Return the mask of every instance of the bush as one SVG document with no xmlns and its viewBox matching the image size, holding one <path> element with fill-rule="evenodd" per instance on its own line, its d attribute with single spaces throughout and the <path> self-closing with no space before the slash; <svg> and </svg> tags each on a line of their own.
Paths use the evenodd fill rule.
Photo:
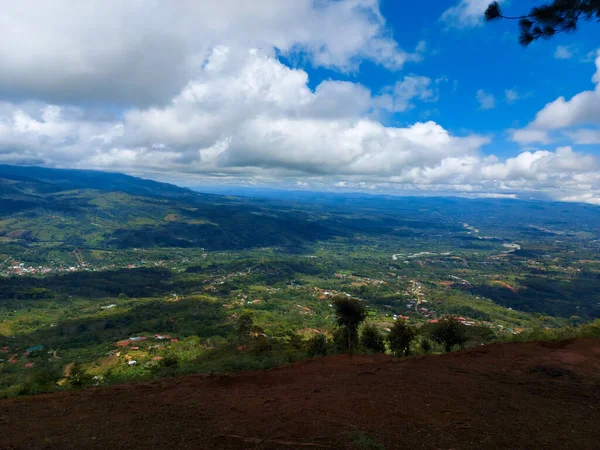
<svg viewBox="0 0 600 450">
<path fill-rule="evenodd" d="M 238 342 L 242 345 L 246 343 L 251 339 L 252 335 L 252 331 L 254 326 L 252 314 L 244 313 L 238 319 L 236 325 L 236 331 Z"/>
<path fill-rule="evenodd" d="M 309 340 L 309 346 L 308 353 L 310 357 L 318 356 L 325 356 L 327 353 L 327 343 L 325 335 L 320 334 L 315 336 Z"/>
<path fill-rule="evenodd" d="M 251 345 L 250 350 L 252 354 L 257 355 L 269 355 L 272 350 L 272 344 L 271 340 L 267 337 L 263 336 L 258 336 Z"/>
<path fill-rule="evenodd" d="M 426 338 L 423 338 L 420 343 L 420 347 L 422 352 L 425 353 L 430 353 L 432 350 L 432 344 L 430 340 Z"/>
<path fill-rule="evenodd" d="M 62 378 L 62 372 L 59 367 L 48 360 L 47 356 L 38 359 L 35 364 L 36 369 L 32 379 L 33 383 L 34 383 L 45 389 L 50 389 L 56 387 L 57 382 Z"/>
<path fill-rule="evenodd" d="M 445 352 L 450 352 L 454 346 L 462 347 L 468 338 L 466 333 L 465 326 L 463 325 L 452 317 L 446 317 L 433 326 L 431 330 L 431 338 L 436 342 L 444 346 Z"/>
<path fill-rule="evenodd" d="M 344 328 L 340 327 L 333 332 L 333 336 L 331 345 L 333 349 L 332 352 L 337 354 L 342 353 L 348 351 L 348 340 L 346 336 L 346 331 Z M 354 330 L 353 337 L 351 340 L 353 348 L 358 340 L 357 332 Z"/>
<path fill-rule="evenodd" d="M 382 444 L 372 437 L 362 432 L 358 431 L 353 433 L 352 438 L 352 449 L 361 450 L 385 450 L 385 448 Z"/>
<path fill-rule="evenodd" d="M 162 366 L 166 368 L 173 368 L 179 365 L 179 361 L 178 357 L 174 354 L 168 354 L 160 361 Z"/>
<path fill-rule="evenodd" d="M 93 382 L 93 376 L 85 371 L 79 363 L 75 363 L 72 367 L 69 375 L 67 378 L 69 385 L 73 387 L 83 387 L 90 386 Z"/>
<path fill-rule="evenodd" d="M 369 324 L 364 326 L 361 332 L 360 339 L 361 345 L 366 349 L 373 352 L 378 353 L 385 353 L 385 349 L 386 350 L 383 336 L 377 327 L 371 324 Z"/>
<path fill-rule="evenodd" d="M 407 323 L 403 320 L 397 320 L 392 327 L 390 332 L 387 337 L 391 351 L 399 357 L 403 352 L 405 357 L 410 355 L 410 345 L 417 335 L 415 328 Z"/>
<path fill-rule="evenodd" d="M 289 338 L 288 342 L 291 347 L 297 350 L 301 350 L 304 347 L 305 343 L 303 338 L 300 334 L 292 333 Z"/>
</svg>

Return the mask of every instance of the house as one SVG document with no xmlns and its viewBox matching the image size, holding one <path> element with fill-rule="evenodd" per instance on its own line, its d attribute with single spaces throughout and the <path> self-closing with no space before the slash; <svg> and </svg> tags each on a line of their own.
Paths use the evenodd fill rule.
<svg viewBox="0 0 600 450">
<path fill-rule="evenodd" d="M 131 367 L 136 365 L 138 363 L 134 360 L 130 360 L 129 362 L 128 360 L 128 366 L 130 366 Z"/>
<path fill-rule="evenodd" d="M 28 368 L 32 368 L 34 364 L 32 363 L 28 363 L 24 365 L 26 366 L 24 367 Z"/>
<path fill-rule="evenodd" d="M 439 322 L 437 319 L 434 319 L 426 321 L 431 324 L 435 324 Z"/>
<path fill-rule="evenodd" d="M 170 339 L 171 344 L 172 343 L 175 343 L 179 341 L 177 338 L 174 338 Z"/>
<path fill-rule="evenodd" d="M 130 345 L 131 341 L 128 339 L 124 340 L 122 340 L 115 343 L 115 346 L 120 347 L 125 347 L 129 345 Z"/>
<path fill-rule="evenodd" d="M 159 361 L 163 359 L 163 357 L 161 356 L 154 356 L 153 358 L 152 356 L 152 361 Z"/>
<path fill-rule="evenodd" d="M 42 345 L 38 345 L 36 346 L 30 347 L 26 349 L 26 353 L 30 353 L 44 349 L 44 346 Z"/>
<path fill-rule="evenodd" d="M 139 347 L 135 346 L 130 347 L 131 350 L 139 350 Z"/>
</svg>

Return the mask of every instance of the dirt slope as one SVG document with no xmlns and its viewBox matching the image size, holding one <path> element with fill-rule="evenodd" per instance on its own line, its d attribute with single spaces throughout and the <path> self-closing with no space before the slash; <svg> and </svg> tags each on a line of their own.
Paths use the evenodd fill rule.
<svg viewBox="0 0 600 450">
<path fill-rule="evenodd" d="M 280 369 L 223 376 L 199 376 L 168 379 L 146 384 L 126 385 L 0 401 L 0 448 L 119 449 L 131 448 L 240 449 L 384 448 L 391 449 L 600 449 L 600 339 L 559 342 L 492 345 L 448 355 L 397 361 L 388 356 L 356 357 L 333 356 L 309 361 Z M 359 436 L 380 442 L 380 447 L 352 445 Z"/>
</svg>

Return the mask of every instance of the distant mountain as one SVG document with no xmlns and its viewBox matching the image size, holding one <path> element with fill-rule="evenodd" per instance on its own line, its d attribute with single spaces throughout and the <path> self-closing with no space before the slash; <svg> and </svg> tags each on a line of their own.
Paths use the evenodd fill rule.
<svg viewBox="0 0 600 450">
<path fill-rule="evenodd" d="M 495 199 L 478 199 L 381 196 L 377 195 L 265 190 L 249 191 L 245 197 L 201 193 L 169 184 L 156 182 L 118 173 L 0 165 L 0 245 L 43 245 L 91 248 L 201 247 L 210 250 L 235 250 L 259 247 L 283 247 L 297 251 L 319 241 L 344 238 L 346 243 L 371 241 L 373 245 L 386 246 L 393 250 L 408 244 L 417 250 L 443 246 L 458 249 L 486 250 L 505 240 L 527 239 L 555 245 L 554 240 L 566 245 L 569 241 L 584 242 L 594 251 L 595 239 L 600 239 L 600 208 L 592 205 Z"/>
<path fill-rule="evenodd" d="M 188 189 L 122 174 L 93 171 L 0 165 L 0 220 L 0 243 L 62 245 L 90 248 L 185 247 L 200 247 L 213 250 L 239 249 L 268 246 L 300 247 L 311 241 L 330 238 L 334 234 L 331 228 L 295 211 L 272 210 L 259 202 L 251 202 L 245 199 L 198 193 Z"/>
<path fill-rule="evenodd" d="M 146 195 L 173 198 L 180 198 L 195 197 L 200 195 L 189 189 L 180 187 L 171 184 L 158 182 L 117 173 L 87 170 L 58 169 L 29 166 L 0 165 L 0 195 L 20 192 L 30 194 L 45 194 L 78 189 L 92 189 L 105 192 L 118 191 L 133 195 Z"/>
</svg>

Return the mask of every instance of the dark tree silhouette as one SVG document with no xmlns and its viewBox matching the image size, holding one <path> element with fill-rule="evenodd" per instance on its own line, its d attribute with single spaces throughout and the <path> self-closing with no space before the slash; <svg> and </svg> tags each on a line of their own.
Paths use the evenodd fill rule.
<svg viewBox="0 0 600 450">
<path fill-rule="evenodd" d="M 445 352 L 450 352 L 454 346 L 462 346 L 467 340 L 465 326 L 452 317 L 446 317 L 433 326 L 431 333 L 431 338 L 438 343 L 444 346 Z"/>
<path fill-rule="evenodd" d="M 374 325 L 369 324 L 364 326 L 361 332 L 360 340 L 363 347 L 373 352 L 378 353 L 384 353 L 386 349 L 383 335 L 381 333 L 378 328 Z"/>
<path fill-rule="evenodd" d="M 484 14 L 484 18 L 487 23 L 501 19 L 518 20 L 521 31 L 519 41 L 522 46 L 527 46 L 532 42 L 540 38 L 548 39 L 559 33 L 576 31 L 578 22 L 582 20 L 595 20 L 600 22 L 600 0 L 555 0 L 532 8 L 528 14 L 519 16 L 507 16 L 503 14 L 498 1 L 491 2 Z"/>
<path fill-rule="evenodd" d="M 403 352 L 405 357 L 410 355 L 410 346 L 417 334 L 415 328 L 411 326 L 403 320 L 397 320 L 392 327 L 390 332 L 387 337 L 391 351 L 399 357 Z"/>
<path fill-rule="evenodd" d="M 343 328 L 347 343 L 349 356 L 352 356 L 353 341 L 356 337 L 358 328 L 360 325 L 366 318 L 366 309 L 364 305 L 355 299 L 343 297 L 338 297 L 333 300 L 333 303 L 335 310 L 336 320 L 338 325 Z"/>
<path fill-rule="evenodd" d="M 252 314 L 244 313 L 238 318 L 236 326 L 236 332 L 239 344 L 243 344 L 251 340 L 254 324 Z"/>
</svg>

